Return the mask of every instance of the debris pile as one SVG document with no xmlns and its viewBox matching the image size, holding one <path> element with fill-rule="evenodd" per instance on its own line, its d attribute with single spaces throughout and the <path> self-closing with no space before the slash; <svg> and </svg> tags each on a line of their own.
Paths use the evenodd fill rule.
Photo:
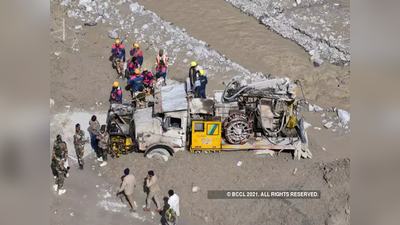
<svg viewBox="0 0 400 225">
<path fill-rule="evenodd" d="M 225 0 L 244 13 L 252 16 L 272 30 L 274 30 L 282 36 L 295 42 L 305 49 L 311 56 L 310 61 L 317 67 L 322 65 L 325 59 L 334 64 L 343 65 L 350 63 L 350 11 L 329 2 L 322 0 L 316 0 L 294 1 L 286 0 L 280 1 L 252 0 Z"/>
</svg>

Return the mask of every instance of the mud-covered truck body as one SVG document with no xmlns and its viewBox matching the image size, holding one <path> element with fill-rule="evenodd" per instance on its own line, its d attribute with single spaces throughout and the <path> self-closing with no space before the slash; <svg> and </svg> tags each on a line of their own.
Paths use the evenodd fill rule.
<svg viewBox="0 0 400 225">
<path fill-rule="evenodd" d="M 130 139 L 134 146 L 129 148 L 143 153 L 150 158 L 157 154 L 166 160 L 178 151 L 187 150 L 194 153 L 244 150 L 287 151 L 294 151 L 295 158 L 311 158 L 312 154 L 308 149 L 307 133 L 304 124 L 304 119 L 297 119 L 297 85 L 286 78 L 264 80 L 250 85 L 240 80 L 232 80 L 224 91 L 215 91 L 214 99 L 204 99 L 194 98 L 188 84 L 180 84 L 162 87 L 159 91 L 155 93 L 151 107 L 133 110 L 131 120 L 125 121 L 121 129 L 127 131 L 130 135 L 122 134 Z"/>
</svg>

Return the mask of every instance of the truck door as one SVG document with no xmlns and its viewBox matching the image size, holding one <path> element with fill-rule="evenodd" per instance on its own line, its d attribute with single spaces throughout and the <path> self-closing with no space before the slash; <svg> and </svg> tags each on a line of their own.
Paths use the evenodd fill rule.
<svg viewBox="0 0 400 225">
<path fill-rule="evenodd" d="M 186 118 L 182 118 L 171 116 L 165 117 L 163 129 L 164 131 L 162 136 L 169 140 L 170 144 L 174 146 L 175 147 L 184 147 L 186 142 L 186 136 L 185 132 L 186 128 Z"/>
</svg>

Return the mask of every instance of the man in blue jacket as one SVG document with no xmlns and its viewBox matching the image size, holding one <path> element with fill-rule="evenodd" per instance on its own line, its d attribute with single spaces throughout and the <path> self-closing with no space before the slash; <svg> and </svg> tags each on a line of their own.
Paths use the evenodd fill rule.
<svg viewBox="0 0 400 225">
<path fill-rule="evenodd" d="M 117 62 L 116 60 L 117 67 L 117 71 L 120 76 L 122 76 L 124 71 L 123 67 L 124 67 L 123 65 L 125 61 L 125 51 L 124 47 L 121 43 L 119 39 L 118 38 L 115 42 L 115 46 L 114 44 L 111 51 L 113 55 L 116 58 Z"/>
<path fill-rule="evenodd" d="M 199 70 L 200 78 L 199 76 L 200 85 L 198 97 L 201 98 L 206 99 L 206 87 L 208 80 L 207 82 L 207 77 L 204 75 L 205 73 L 203 69 L 201 69 Z"/>
</svg>

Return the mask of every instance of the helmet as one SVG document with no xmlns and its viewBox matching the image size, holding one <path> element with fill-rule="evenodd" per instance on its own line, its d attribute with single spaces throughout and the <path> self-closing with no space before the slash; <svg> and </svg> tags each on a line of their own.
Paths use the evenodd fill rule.
<svg viewBox="0 0 400 225">
<path fill-rule="evenodd" d="M 115 42 L 116 44 L 120 44 L 121 43 L 119 39 L 118 38 Z"/>
<path fill-rule="evenodd" d="M 159 52 L 160 56 L 161 55 L 164 53 L 163 49 L 160 49 Z"/>
<path fill-rule="evenodd" d="M 148 70 L 147 68 L 143 68 L 143 72 L 144 72 Z"/>
<path fill-rule="evenodd" d="M 60 134 L 59 134 L 56 136 L 57 140 L 61 140 L 62 138 Z"/>
<path fill-rule="evenodd" d="M 134 45 L 133 45 L 135 48 L 139 48 L 139 44 L 138 43 L 134 43 Z"/>
<path fill-rule="evenodd" d="M 139 74 L 140 72 L 140 70 L 139 69 L 135 69 L 134 73 L 135 71 L 135 74 Z"/>
<path fill-rule="evenodd" d="M 75 127 L 76 129 L 80 129 L 80 124 L 78 122 Z"/>
<path fill-rule="evenodd" d="M 113 87 L 118 87 L 119 85 L 119 83 L 118 82 L 114 82 L 113 85 Z"/>
<path fill-rule="evenodd" d="M 195 61 L 192 61 L 190 65 L 192 66 L 190 67 L 194 67 L 198 65 L 197 64 Z"/>
<path fill-rule="evenodd" d="M 202 77 L 204 74 L 204 70 L 202 69 L 200 69 L 199 72 Z"/>
</svg>

